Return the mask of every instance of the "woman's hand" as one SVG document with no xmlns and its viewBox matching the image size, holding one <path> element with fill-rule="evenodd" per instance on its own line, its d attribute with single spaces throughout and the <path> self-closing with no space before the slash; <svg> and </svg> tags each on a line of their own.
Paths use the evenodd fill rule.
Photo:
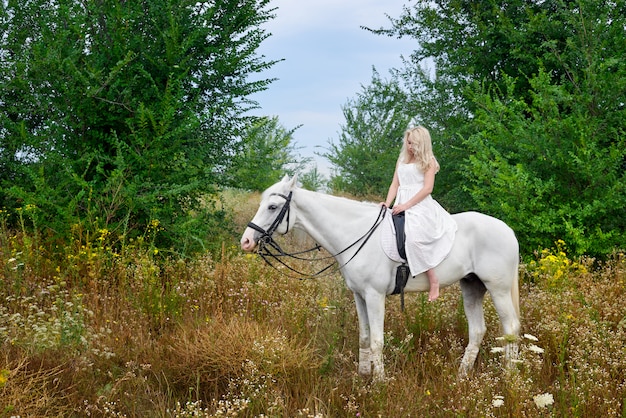
<svg viewBox="0 0 626 418">
<path fill-rule="evenodd" d="M 395 206 L 392 208 L 392 214 L 395 215 L 399 213 L 403 212 L 408 208 L 406 204 L 401 204 L 397 205 L 393 205 Z"/>
</svg>

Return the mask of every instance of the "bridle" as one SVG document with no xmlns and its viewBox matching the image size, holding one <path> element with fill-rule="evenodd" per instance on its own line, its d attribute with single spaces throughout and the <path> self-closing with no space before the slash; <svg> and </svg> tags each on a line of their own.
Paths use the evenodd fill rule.
<svg viewBox="0 0 626 418">
<path fill-rule="evenodd" d="M 259 248 L 257 252 L 263 259 L 266 263 L 275 269 L 282 272 L 271 263 L 269 259 L 273 259 L 281 264 L 291 271 L 301 276 L 300 279 L 321 277 L 322 273 L 329 274 L 342 268 L 354 259 L 367 242 L 374 232 L 382 222 L 387 211 L 385 206 L 381 206 L 381 209 L 375 222 L 371 228 L 363 235 L 343 250 L 333 255 L 312 259 L 301 256 L 304 254 L 315 251 L 319 251 L 323 248 L 318 244 L 310 249 L 298 252 L 290 253 L 285 252 L 274 239 L 273 235 L 286 216 L 287 218 L 287 226 L 286 231 L 281 235 L 285 235 L 289 231 L 290 213 L 290 207 L 293 193 L 292 191 L 287 195 L 276 193 L 269 194 L 271 196 L 278 196 L 285 199 L 285 203 L 281 210 L 267 230 L 266 230 L 250 221 L 247 226 L 262 234 L 258 241 Z M 333 262 L 319 271 L 313 274 L 307 274 L 299 271 L 288 265 L 281 259 L 286 257 L 298 260 L 315 261 L 333 259 L 357 245 L 360 241 L 361 244 L 353 255 L 341 266 L 331 271 L 328 270 L 336 263 Z"/>
<path fill-rule="evenodd" d="M 248 227 L 253 229 L 262 234 L 259 240 L 260 243 L 270 244 L 275 242 L 272 237 L 273 234 L 284 219 L 286 214 L 287 218 L 287 226 L 286 231 L 281 235 L 285 235 L 289 231 L 290 211 L 290 204 L 293 193 L 292 191 L 286 196 L 280 193 L 273 193 L 269 196 L 279 196 L 285 199 L 285 203 L 281 209 L 281 210 L 273 222 L 267 230 L 265 230 L 252 222 L 248 222 Z"/>
</svg>

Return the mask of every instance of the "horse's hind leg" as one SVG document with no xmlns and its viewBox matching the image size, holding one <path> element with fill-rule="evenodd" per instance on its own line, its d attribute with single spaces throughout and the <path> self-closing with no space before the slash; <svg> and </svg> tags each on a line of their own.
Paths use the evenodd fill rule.
<svg viewBox="0 0 626 418">
<path fill-rule="evenodd" d="M 512 367 L 514 362 L 518 357 L 518 340 L 520 328 L 520 323 L 518 313 L 513 301 L 510 290 L 504 291 L 490 291 L 491 297 L 501 322 L 503 330 L 505 342 L 504 350 L 506 367 Z"/>
<path fill-rule="evenodd" d="M 462 292 L 464 308 L 468 324 L 469 336 L 469 340 L 459 368 L 459 376 L 466 376 L 474 364 L 478 354 L 481 343 L 486 332 L 486 327 L 484 317 L 483 302 L 486 289 L 482 281 L 475 275 L 472 274 L 467 276 L 460 281 L 460 285 Z"/>
</svg>

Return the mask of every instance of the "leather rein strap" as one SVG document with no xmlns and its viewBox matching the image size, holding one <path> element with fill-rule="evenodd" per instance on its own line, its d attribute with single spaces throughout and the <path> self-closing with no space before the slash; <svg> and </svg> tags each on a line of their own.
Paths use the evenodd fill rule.
<svg viewBox="0 0 626 418">
<path fill-rule="evenodd" d="M 286 201 L 277 217 L 267 230 L 266 230 L 251 222 L 247 225 L 251 228 L 262 234 L 259 240 L 259 246 L 258 253 L 268 265 L 284 274 L 282 271 L 277 269 L 269 260 L 270 257 L 291 271 L 301 276 L 300 279 L 314 278 L 321 277 L 322 273 L 331 274 L 333 271 L 328 271 L 335 263 L 330 264 L 314 274 L 307 274 L 299 271 L 286 264 L 281 258 L 287 257 L 299 260 L 314 261 L 329 259 L 333 259 L 354 247 L 361 241 L 361 244 L 353 255 L 341 266 L 336 268 L 335 271 L 339 270 L 352 261 L 368 241 L 383 220 L 387 211 L 385 206 L 381 206 L 381 209 L 375 222 L 371 228 L 363 235 L 343 250 L 334 255 L 313 259 L 300 256 L 313 251 L 319 251 L 322 247 L 318 244 L 314 247 L 310 249 L 293 253 L 286 253 L 272 237 L 273 234 L 287 215 L 287 230 L 281 235 L 285 235 L 289 229 L 290 205 L 293 191 L 287 196 L 276 193 L 271 194 L 283 197 Z"/>
</svg>

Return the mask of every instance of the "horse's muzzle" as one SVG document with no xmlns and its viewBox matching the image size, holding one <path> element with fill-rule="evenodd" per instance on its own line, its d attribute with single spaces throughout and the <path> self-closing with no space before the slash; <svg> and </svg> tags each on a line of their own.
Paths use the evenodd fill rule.
<svg viewBox="0 0 626 418">
<path fill-rule="evenodd" d="M 257 241 L 255 236 L 257 232 L 248 226 L 244 232 L 240 241 L 240 243 L 242 250 L 249 252 L 253 251 L 257 245 Z"/>
</svg>

